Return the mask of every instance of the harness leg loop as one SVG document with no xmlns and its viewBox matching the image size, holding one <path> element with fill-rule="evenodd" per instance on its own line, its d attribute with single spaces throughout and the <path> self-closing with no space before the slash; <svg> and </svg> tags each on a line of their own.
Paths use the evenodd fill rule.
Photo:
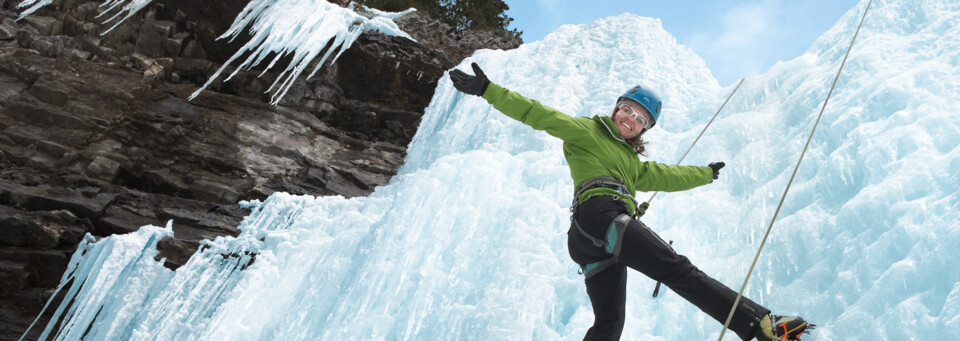
<svg viewBox="0 0 960 341">
<path fill-rule="evenodd" d="M 605 240 L 601 240 L 593 237 L 588 234 L 575 222 L 577 229 L 592 241 L 595 246 L 603 247 L 604 251 L 610 254 L 610 257 L 598 262 L 588 264 L 582 267 L 582 271 L 587 279 L 615 264 L 619 261 L 619 255 L 621 250 L 623 235 L 627 226 L 632 219 L 630 215 L 626 214 L 621 214 L 614 219 L 607 231 Z"/>
</svg>

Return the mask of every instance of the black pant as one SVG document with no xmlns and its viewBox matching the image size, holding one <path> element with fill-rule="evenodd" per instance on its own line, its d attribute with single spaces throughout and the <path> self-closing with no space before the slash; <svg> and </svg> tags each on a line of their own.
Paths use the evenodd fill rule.
<svg viewBox="0 0 960 341">
<path fill-rule="evenodd" d="M 585 280 L 586 285 L 595 316 L 594 324 L 587 333 L 584 340 L 619 340 L 624 325 L 627 267 L 640 272 L 652 279 L 660 281 L 676 293 L 721 323 L 725 322 L 737 293 L 704 273 L 683 256 L 678 254 L 654 232 L 638 220 L 631 220 L 623 236 L 619 263 Z M 614 218 L 623 213 L 627 213 L 626 205 L 614 196 L 600 196 L 589 199 L 580 205 L 573 216 L 584 230 L 593 237 L 603 239 Z M 771 311 L 743 296 L 729 328 L 744 340 L 752 339 L 760 319 Z M 611 257 L 601 248 L 596 246 L 572 226 L 568 234 L 568 248 L 572 259 L 582 266 Z"/>
</svg>

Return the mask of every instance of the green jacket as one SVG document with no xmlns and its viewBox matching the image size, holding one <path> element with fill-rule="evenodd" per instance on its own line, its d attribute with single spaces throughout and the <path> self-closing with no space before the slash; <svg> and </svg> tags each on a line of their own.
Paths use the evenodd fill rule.
<svg viewBox="0 0 960 341">
<path fill-rule="evenodd" d="M 711 182 L 713 173 L 711 168 L 704 166 L 677 166 L 665 165 L 650 161 L 642 163 L 633 148 L 620 136 L 619 130 L 608 116 L 580 117 L 573 117 L 506 89 L 491 82 L 482 97 L 495 108 L 508 116 L 534 128 L 545 132 L 564 141 L 563 150 L 576 188 L 585 181 L 591 178 L 603 176 L 613 177 L 621 181 L 633 195 L 638 191 L 679 191 L 691 189 Z M 595 188 L 584 193 L 579 199 L 580 204 L 592 196 L 607 195 L 615 195 L 627 202 L 629 213 L 633 214 L 638 203 L 612 188 Z"/>
</svg>

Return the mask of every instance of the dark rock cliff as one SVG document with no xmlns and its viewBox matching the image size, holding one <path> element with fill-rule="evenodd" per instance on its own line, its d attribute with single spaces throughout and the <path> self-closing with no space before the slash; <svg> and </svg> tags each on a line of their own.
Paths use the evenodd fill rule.
<svg viewBox="0 0 960 341">
<path fill-rule="evenodd" d="M 258 79 L 258 71 L 241 73 L 230 82 L 217 82 L 192 102 L 186 99 L 243 43 L 216 40 L 247 2 L 242 0 L 159 0 L 108 34 L 97 18 L 99 1 L 61 0 L 18 22 L 15 3 L 0 1 L 0 204 L 0 340 L 17 339 L 53 292 L 78 241 L 88 232 L 98 237 L 131 232 L 146 224 L 161 226 L 172 219 L 175 236 L 158 245 L 169 269 L 182 265 L 204 239 L 240 233 L 235 228 L 246 213 L 235 205 L 238 200 L 265 198 L 277 190 L 298 194 L 360 196 L 389 181 L 403 161 L 405 150 L 442 74 L 479 48 L 511 49 L 521 42 L 509 32 L 456 32 L 444 24 L 410 13 L 397 23 L 418 41 L 375 34 L 364 34 L 335 64 L 325 66 L 316 77 L 298 81 L 278 107 L 269 105 L 265 90 L 277 75 L 270 70 Z M 40 336 L 36 326 L 28 338 Z"/>
</svg>

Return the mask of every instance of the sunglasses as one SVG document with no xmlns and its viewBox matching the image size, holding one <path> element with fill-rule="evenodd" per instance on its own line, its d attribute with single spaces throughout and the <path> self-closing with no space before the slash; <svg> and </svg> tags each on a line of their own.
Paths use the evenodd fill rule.
<svg viewBox="0 0 960 341">
<path fill-rule="evenodd" d="M 618 109 L 623 111 L 627 115 L 633 117 L 636 122 L 640 125 L 644 127 L 644 130 L 649 130 L 652 126 L 652 124 L 637 110 L 631 106 L 625 103 L 618 104 Z"/>
</svg>

